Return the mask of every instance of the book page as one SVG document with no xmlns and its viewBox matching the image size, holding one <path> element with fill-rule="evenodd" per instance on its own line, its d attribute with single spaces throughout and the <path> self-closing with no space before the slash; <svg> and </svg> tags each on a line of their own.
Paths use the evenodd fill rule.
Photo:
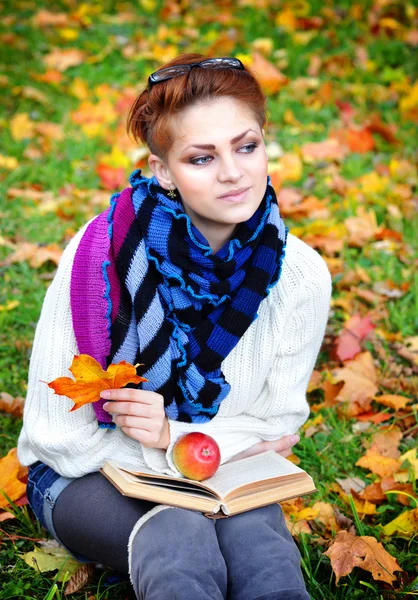
<svg viewBox="0 0 418 600">
<path fill-rule="evenodd" d="M 220 498 L 224 498 L 231 492 L 249 484 L 276 478 L 295 475 L 301 475 L 306 474 L 304 470 L 298 467 L 285 458 L 273 451 L 269 451 L 254 456 L 222 465 L 212 477 L 204 481 L 207 487 L 211 488 L 218 494 Z"/>
<path fill-rule="evenodd" d="M 220 499 L 224 499 L 230 493 L 244 486 L 275 478 L 303 475 L 304 471 L 283 457 L 271 450 L 254 456 L 222 465 L 212 477 L 200 482 L 184 478 L 171 477 L 158 474 L 146 467 L 138 467 L 128 462 L 118 461 L 113 463 L 119 468 L 134 474 L 138 477 L 149 476 L 149 483 L 159 484 L 163 481 L 180 482 L 189 484 L 193 488 L 202 488 L 214 492 Z"/>
</svg>

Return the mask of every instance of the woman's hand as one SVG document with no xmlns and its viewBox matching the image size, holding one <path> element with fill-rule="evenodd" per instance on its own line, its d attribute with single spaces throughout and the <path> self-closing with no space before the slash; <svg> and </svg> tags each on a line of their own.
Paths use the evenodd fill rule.
<svg viewBox="0 0 418 600">
<path fill-rule="evenodd" d="M 165 414 L 163 396 L 155 392 L 128 388 L 106 390 L 101 392 L 101 397 L 107 400 L 115 400 L 115 402 L 106 402 L 102 408 L 112 415 L 114 423 L 119 426 L 125 434 L 137 440 L 144 446 L 150 448 L 168 448 L 170 438 L 168 420 Z"/>
<path fill-rule="evenodd" d="M 227 462 L 231 462 L 252 456 L 267 451 L 272 450 L 285 457 L 289 456 L 292 452 L 292 446 L 299 442 L 300 438 L 298 435 L 288 435 L 290 436 L 285 436 L 278 440 L 260 442 L 252 446 L 248 449 L 235 456 Z"/>
</svg>

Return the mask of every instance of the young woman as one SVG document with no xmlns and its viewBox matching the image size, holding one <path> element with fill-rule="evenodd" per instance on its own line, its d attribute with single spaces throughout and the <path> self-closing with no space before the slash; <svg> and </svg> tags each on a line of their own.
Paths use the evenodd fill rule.
<svg viewBox="0 0 418 600">
<path fill-rule="evenodd" d="M 309 414 L 305 392 L 323 338 L 330 298 L 330 275 L 322 258 L 306 244 L 286 232 L 267 173 L 267 158 L 264 142 L 265 98 L 253 74 L 236 59 L 183 54 L 150 76 L 148 86 L 133 103 L 128 129 L 150 147 L 149 166 L 155 175 L 149 180 L 138 170 L 132 174 L 129 188 L 112 197 L 109 209 L 86 224 L 66 247 L 57 273 L 46 295 L 34 342 L 24 420 L 18 448 L 21 463 L 29 466 L 28 498 L 36 516 L 49 532 L 79 558 L 103 563 L 129 575 L 138 598 L 149 600 L 168 598 L 191 600 L 309 599 L 301 573 L 299 552 L 286 528 L 278 503 L 215 522 L 196 512 L 123 497 L 98 471 L 107 459 L 130 459 L 161 473 L 178 474 L 171 457 L 174 443 L 186 432 L 200 431 L 212 436 L 220 446 L 223 463 L 271 449 L 287 456 L 298 439 L 296 433 Z M 105 366 L 123 360 L 144 365 L 141 373 L 149 382 L 103 393 L 102 400 L 70 413 L 71 400 L 55 396 L 45 383 L 67 374 L 74 354 L 89 353 Z"/>
</svg>

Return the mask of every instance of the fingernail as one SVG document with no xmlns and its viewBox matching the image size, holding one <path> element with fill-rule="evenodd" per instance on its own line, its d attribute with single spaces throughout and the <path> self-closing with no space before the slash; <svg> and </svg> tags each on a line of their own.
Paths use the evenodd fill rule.
<svg viewBox="0 0 418 600">
<path fill-rule="evenodd" d="M 106 411 L 108 410 L 108 403 L 106 403 L 101 407 Z"/>
<path fill-rule="evenodd" d="M 300 436 L 298 435 L 291 435 L 290 440 L 290 442 L 292 445 L 298 443 L 300 440 Z"/>
<path fill-rule="evenodd" d="M 100 395 L 103 398 L 109 398 L 110 396 L 110 390 L 105 390 L 101 392 Z"/>
</svg>

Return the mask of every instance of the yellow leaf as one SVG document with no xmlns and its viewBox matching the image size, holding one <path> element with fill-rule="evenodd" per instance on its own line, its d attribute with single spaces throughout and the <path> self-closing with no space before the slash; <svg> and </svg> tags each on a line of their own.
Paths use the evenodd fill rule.
<svg viewBox="0 0 418 600">
<path fill-rule="evenodd" d="M 359 459 L 355 464 L 369 470 L 382 478 L 387 476 L 392 475 L 398 471 L 403 461 L 384 456 L 374 450 L 369 449 L 364 456 Z"/>
<path fill-rule="evenodd" d="M 299 155 L 295 153 L 285 153 L 280 159 L 277 165 L 277 171 L 279 174 L 282 181 L 297 181 L 302 177 L 303 167 L 301 159 Z"/>
<path fill-rule="evenodd" d="M 12 448 L 6 456 L 0 459 L 0 490 L 4 491 L 11 500 L 15 501 L 22 497 L 26 490 L 26 484 L 19 480 L 27 470 L 21 471 L 22 468 L 17 457 L 17 453 L 16 448 Z M 0 492 L 0 508 L 4 508 L 9 505 L 7 500 Z"/>
<path fill-rule="evenodd" d="M 62 28 L 64 29 L 59 29 L 59 34 L 62 39 L 68 41 L 73 41 L 77 39 L 79 35 L 78 31 L 72 28 Z"/>
<path fill-rule="evenodd" d="M 400 537 L 411 538 L 414 534 L 418 533 L 418 508 L 404 512 L 393 520 L 385 525 L 383 528 L 385 535 L 390 536 L 395 534 Z"/>
<path fill-rule="evenodd" d="M 20 305 L 20 302 L 17 300 L 10 300 L 4 305 L 0 305 L 0 312 L 8 312 Z"/>
<path fill-rule="evenodd" d="M 370 502 L 366 499 L 367 500 L 356 499 L 358 498 L 353 498 L 353 501 L 357 511 L 360 514 L 371 515 L 376 513 L 376 505 Z"/>
<path fill-rule="evenodd" d="M 45 549 L 36 547 L 34 551 L 25 553 L 22 557 L 26 564 L 35 569 L 36 571 L 45 572 L 61 570 L 58 581 L 65 581 L 83 565 L 78 561 L 62 547 L 50 544 L 49 546 L 44 545 Z"/>
<path fill-rule="evenodd" d="M 397 410 L 404 408 L 408 403 L 413 400 L 404 396 L 389 394 L 385 394 L 380 396 L 375 396 L 375 400 L 379 403 L 394 409 Z"/>
<path fill-rule="evenodd" d="M 18 162 L 16 158 L 15 157 L 5 156 L 0 154 L 0 168 L 6 169 L 9 170 L 13 170 L 18 167 Z"/>
<path fill-rule="evenodd" d="M 118 146 L 114 145 L 112 148 L 111 153 L 100 156 L 100 163 L 115 168 L 123 167 L 125 169 L 131 166 L 131 162 L 127 155 L 123 152 L 121 150 Z"/>
<path fill-rule="evenodd" d="M 405 483 L 409 481 L 411 468 L 413 471 L 415 480 L 418 480 L 418 465 L 417 450 L 418 449 L 414 448 L 402 454 L 400 458 L 401 462 L 405 462 L 406 461 L 410 464 L 410 468 L 407 470 L 403 470 L 398 473 L 394 475 L 395 480 L 400 483 Z"/>
<path fill-rule="evenodd" d="M 28 113 L 18 113 L 11 119 L 10 124 L 10 129 L 12 137 L 15 141 L 20 141 L 24 139 L 28 139 L 33 137 L 35 130 L 35 123 L 29 119 Z"/>
<path fill-rule="evenodd" d="M 277 14 L 275 21 L 276 26 L 281 27 L 287 31 L 291 32 L 295 30 L 297 26 L 297 19 L 295 15 L 289 6 L 285 8 Z"/>
<path fill-rule="evenodd" d="M 89 95 L 89 90 L 87 82 L 79 77 L 75 77 L 69 86 L 68 89 L 71 95 L 81 100 L 87 99 Z"/>
</svg>

